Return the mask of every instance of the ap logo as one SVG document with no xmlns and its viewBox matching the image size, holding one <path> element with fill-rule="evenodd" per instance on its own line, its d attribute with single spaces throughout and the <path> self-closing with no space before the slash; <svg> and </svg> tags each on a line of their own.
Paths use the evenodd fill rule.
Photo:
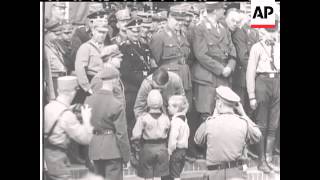
<svg viewBox="0 0 320 180">
<path fill-rule="evenodd" d="M 251 27 L 254 28 L 273 28 L 275 27 L 275 23 L 276 5 L 275 0 L 251 0 Z"/>
</svg>

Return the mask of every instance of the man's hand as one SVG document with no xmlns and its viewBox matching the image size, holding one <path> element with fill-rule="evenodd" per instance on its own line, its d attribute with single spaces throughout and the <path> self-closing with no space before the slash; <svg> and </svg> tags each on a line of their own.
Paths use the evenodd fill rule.
<svg viewBox="0 0 320 180">
<path fill-rule="evenodd" d="M 227 66 L 227 67 L 224 68 L 222 74 L 224 77 L 228 77 L 231 73 L 231 68 Z"/>
<path fill-rule="evenodd" d="M 251 109 L 255 110 L 257 107 L 257 103 L 256 99 L 251 99 L 250 101 L 250 105 Z"/>
<path fill-rule="evenodd" d="M 91 88 L 86 92 L 90 93 L 91 96 L 93 93 L 92 89 Z"/>
<path fill-rule="evenodd" d="M 238 102 L 237 106 L 235 108 L 241 116 L 246 116 L 246 114 L 244 110 L 243 105 L 242 106 L 241 102 Z"/>
<path fill-rule="evenodd" d="M 93 108 L 89 108 L 88 104 L 83 105 L 85 106 L 81 106 L 81 111 L 82 119 L 85 124 L 90 124 L 90 121 L 92 113 L 91 110 Z"/>
</svg>

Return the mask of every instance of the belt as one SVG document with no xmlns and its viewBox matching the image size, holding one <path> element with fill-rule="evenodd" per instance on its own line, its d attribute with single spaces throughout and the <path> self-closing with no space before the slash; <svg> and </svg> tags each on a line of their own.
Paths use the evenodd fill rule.
<svg viewBox="0 0 320 180">
<path fill-rule="evenodd" d="M 52 72 L 52 76 L 55 77 L 67 76 L 67 72 Z"/>
<path fill-rule="evenodd" d="M 280 73 L 257 73 L 258 76 L 269 78 L 280 78 Z"/>
<path fill-rule="evenodd" d="M 225 169 L 232 168 L 240 166 L 244 164 L 243 161 L 239 160 L 235 161 L 225 162 L 224 163 L 215 165 L 211 165 L 207 166 L 207 169 L 210 170 Z"/>
<path fill-rule="evenodd" d="M 162 144 L 167 142 L 167 139 L 151 139 L 145 140 L 147 139 L 142 139 L 142 143 L 151 144 Z"/>
<path fill-rule="evenodd" d="M 114 134 L 114 131 L 110 129 L 107 129 L 103 130 L 93 130 L 93 134 L 96 135 L 107 135 Z"/>
</svg>

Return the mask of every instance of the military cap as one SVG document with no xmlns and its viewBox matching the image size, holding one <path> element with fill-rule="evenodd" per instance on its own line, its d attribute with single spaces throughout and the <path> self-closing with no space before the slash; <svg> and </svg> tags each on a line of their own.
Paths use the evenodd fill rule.
<svg viewBox="0 0 320 180">
<path fill-rule="evenodd" d="M 152 25 L 152 14 L 141 11 L 140 10 L 137 14 L 138 17 L 142 19 L 142 26 L 145 27 L 151 27 Z"/>
<path fill-rule="evenodd" d="M 66 8 L 66 2 L 53 2 L 52 5 L 53 6 L 57 7 Z"/>
<path fill-rule="evenodd" d="M 88 16 L 86 17 L 90 18 L 95 16 L 89 16 L 92 14 L 99 11 L 103 11 L 104 10 L 103 8 L 103 4 L 98 2 L 93 2 L 95 3 L 92 3 L 89 5 Z"/>
<path fill-rule="evenodd" d="M 119 71 L 115 68 L 111 67 L 105 67 L 105 69 L 104 67 L 100 73 L 98 73 L 98 77 L 102 80 L 104 81 L 105 80 L 110 80 L 115 79 L 120 77 Z"/>
<path fill-rule="evenodd" d="M 223 102 L 230 105 L 234 105 L 239 102 L 240 102 L 240 97 L 233 91 L 228 87 L 226 86 L 220 86 L 217 88 L 216 89 L 217 98 L 218 96 L 222 101 L 223 99 Z"/>
<path fill-rule="evenodd" d="M 130 14 L 130 12 L 128 8 L 124 9 L 123 9 L 116 12 L 116 14 L 115 14 L 118 21 L 129 20 L 131 19 Z"/>
<path fill-rule="evenodd" d="M 142 19 L 137 17 L 138 18 L 134 18 L 128 22 L 125 26 L 126 28 L 132 31 L 138 31 L 138 28 L 141 27 L 142 21 Z"/>
<path fill-rule="evenodd" d="M 185 20 L 185 16 L 187 15 L 186 10 L 185 11 L 184 6 L 179 5 L 175 5 L 171 7 L 170 8 L 170 15 L 176 19 L 179 20 Z"/>
<path fill-rule="evenodd" d="M 64 21 L 63 23 L 62 21 L 61 27 L 61 31 L 64 32 L 72 32 L 73 30 L 73 26 L 68 22 Z"/>
<path fill-rule="evenodd" d="M 57 79 L 57 86 L 58 90 L 71 90 L 69 91 L 73 90 L 78 89 L 76 88 L 80 86 L 79 85 L 78 80 L 76 76 L 62 76 Z"/>
<path fill-rule="evenodd" d="M 122 57 L 123 55 L 119 49 L 117 44 L 116 46 L 114 43 L 114 45 L 110 45 L 103 48 L 100 55 L 102 59 L 104 62 L 108 60 L 110 56 L 111 57 Z"/>
<path fill-rule="evenodd" d="M 148 94 L 147 101 L 147 105 L 149 109 L 149 113 L 161 113 L 161 109 L 163 104 L 163 99 L 161 94 L 159 90 L 155 89 L 151 90 Z"/>
<path fill-rule="evenodd" d="M 108 12 L 106 11 L 102 11 L 104 10 L 100 11 L 97 11 L 92 13 L 87 16 L 87 18 L 91 19 L 104 18 L 106 14 L 107 16 Z"/>
<path fill-rule="evenodd" d="M 163 10 L 158 12 L 154 14 L 153 13 L 152 20 L 157 22 L 166 21 L 167 20 L 168 12 L 169 11 Z"/>
<path fill-rule="evenodd" d="M 45 28 L 47 31 L 56 32 L 61 30 L 60 24 L 61 26 L 61 21 L 55 20 L 50 20 L 45 24 Z"/>
<path fill-rule="evenodd" d="M 212 12 L 213 10 L 222 9 L 220 8 L 225 8 L 225 3 L 223 2 L 207 2 L 205 3 L 207 11 Z"/>
<path fill-rule="evenodd" d="M 95 19 L 93 22 L 93 27 L 98 30 L 101 31 L 109 31 L 108 25 L 107 24 L 105 20 L 101 19 Z"/>
</svg>

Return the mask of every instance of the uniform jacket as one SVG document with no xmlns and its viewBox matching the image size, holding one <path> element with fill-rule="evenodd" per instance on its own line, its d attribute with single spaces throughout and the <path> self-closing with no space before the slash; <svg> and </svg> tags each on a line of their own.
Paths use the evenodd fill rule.
<svg viewBox="0 0 320 180">
<path fill-rule="evenodd" d="M 165 68 L 169 71 L 177 73 L 180 77 L 184 86 L 184 89 L 187 90 L 191 89 L 192 86 L 191 81 L 191 75 L 190 70 L 188 65 L 186 65 L 188 59 L 190 54 L 190 45 L 187 39 L 187 35 L 185 32 L 181 31 L 180 39 L 178 39 L 178 35 L 172 30 L 167 26 L 162 30 L 154 34 L 151 41 L 150 46 L 151 51 L 158 65 Z"/>
<path fill-rule="evenodd" d="M 222 74 L 224 67 L 229 66 L 233 70 L 234 70 L 236 62 L 235 60 L 236 52 L 233 44 L 232 43 L 231 36 L 229 30 L 223 26 L 224 25 L 219 24 L 219 33 L 217 30 L 208 20 L 202 20 L 194 29 L 193 48 L 196 59 L 192 67 L 192 80 L 198 83 L 203 84 L 216 84 L 217 79 L 223 79 Z"/>
<path fill-rule="evenodd" d="M 151 74 L 151 70 L 150 58 L 151 60 L 150 54 L 150 50 L 146 44 L 137 43 L 135 44 L 131 42 L 128 39 L 128 41 L 121 46 L 120 45 L 120 50 L 123 54 L 123 60 L 120 67 L 121 78 L 124 84 L 125 90 L 127 92 L 138 92 L 140 86 L 142 82 L 147 76 Z"/>
<path fill-rule="evenodd" d="M 75 70 L 80 86 L 87 92 L 90 88 L 89 80 L 87 76 L 87 75 L 94 76 L 100 71 L 103 69 L 103 62 L 100 56 L 100 53 L 101 49 L 91 40 L 81 45 L 77 53 L 75 64 Z"/>
<path fill-rule="evenodd" d="M 46 59 L 48 60 L 49 66 L 53 77 L 58 77 L 58 76 L 54 74 L 59 73 L 67 73 L 67 69 L 62 52 L 61 51 L 59 48 L 56 40 L 51 40 L 53 41 L 47 42 L 45 43 L 45 47 L 44 45 Z"/>
<path fill-rule="evenodd" d="M 241 28 L 237 28 L 232 34 L 232 40 L 237 52 L 237 63 L 234 74 L 233 78 L 233 82 L 236 83 L 237 86 L 246 87 L 246 73 L 248 61 L 249 56 L 252 45 L 259 41 L 259 33 L 254 29 L 249 28 L 251 27 L 245 26 Z"/>
<path fill-rule="evenodd" d="M 234 161 L 242 156 L 243 149 L 246 143 L 247 142 L 251 144 L 259 142 L 261 135 L 261 133 L 257 125 L 254 124 L 250 119 L 242 117 L 232 113 L 222 114 L 210 118 L 201 124 L 197 130 L 194 139 L 195 143 L 199 145 L 207 144 L 207 158 L 206 156 L 207 165 L 212 165 L 219 164 L 222 162 Z"/>
<path fill-rule="evenodd" d="M 154 89 L 153 85 L 152 74 L 145 79 L 143 81 L 138 92 L 134 107 L 134 112 L 136 119 L 144 112 L 147 112 L 147 99 L 149 92 L 153 89 Z M 185 92 L 180 78 L 177 74 L 172 72 L 168 72 L 169 76 L 169 81 L 166 89 L 162 90 L 161 95 L 162 93 L 163 99 L 163 112 L 167 113 L 166 109 L 168 102 L 169 98 L 173 95 L 185 95 Z"/>
<path fill-rule="evenodd" d="M 114 97 L 113 92 L 106 90 L 101 89 L 86 99 L 85 104 L 88 104 L 92 111 L 91 123 L 94 129 L 95 130 L 102 131 L 108 129 L 113 131 L 113 134 L 103 135 L 94 135 L 91 142 L 89 146 L 89 155 L 90 159 L 94 160 L 103 159 L 109 159 L 122 158 L 126 163 L 129 159 L 130 149 L 127 131 L 127 125 L 126 121 L 124 105 L 121 101 Z"/>
</svg>

